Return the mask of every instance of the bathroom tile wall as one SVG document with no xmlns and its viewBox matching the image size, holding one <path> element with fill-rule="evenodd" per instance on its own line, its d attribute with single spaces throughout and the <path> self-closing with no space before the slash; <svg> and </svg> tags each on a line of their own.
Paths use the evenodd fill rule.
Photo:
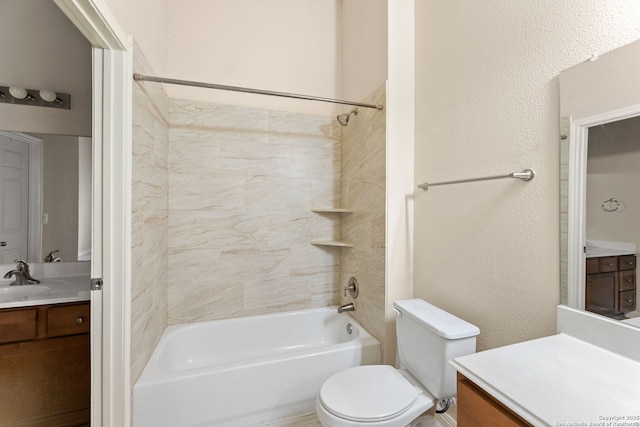
<svg viewBox="0 0 640 427">
<path fill-rule="evenodd" d="M 168 99 L 161 84 L 137 82 L 133 85 L 132 204 L 131 334 L 131 384 L 133 385 L 139 376 L 166 326 L 168 309 L 167 294 L 168 244 L 168 133 Z M 154 75 L 139 48 L 134 46 L 134 72 Z"/>
<path fill-rule="evenodd" d="M 340 217 L 311 213 L 312 207 L 331 207 L 339 204 L 341 155 L 338 123 L 330 118 L 226 105 L 171 99 L 169 109 L 169 323 L 182 323 L 330 305 L 338 302 L 337 283 L 339 276 L 340 249 L 312 246 L 309 241 L 337 239 L 340 232 Z"/>
<path fill-rule="evenodd" d="M 355 301 L 356 307 L 354 315 L 370 333 L 383 343 L 385 339 L 385 220 L 386 198 L 385 194 L 386 174 L 386 124 L 385 111 L 364 108 L 360 108 L 357 116 L 351 118 L 348 126 L 342 128 L 342 151 L 341 206 L 353 209 L 353 213 L 342 217 L 341 222 L 342 239 L 354 245 L 352 249 L 343 249 L 341 255 L 340 290 L 346 286 L 350 277 L 356 277 L 360 286 L 360 293 Z M 385 105 L 385 85 L 384 83 L 362 102 Z M 353 301 L 350 296 L 344 297 L 341 292 L 341 304 Z"/>
</svg>

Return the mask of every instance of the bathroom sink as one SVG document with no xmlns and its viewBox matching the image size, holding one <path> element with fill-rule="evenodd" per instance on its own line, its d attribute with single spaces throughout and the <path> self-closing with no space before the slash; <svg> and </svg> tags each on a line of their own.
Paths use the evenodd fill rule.
<svg viewBox="0 0 640 427">
<path fill-rule="evenodd" d="M 0 301 L 5 301 L 13 299 L 39 294 L 48 291 L 51 287 L 44 285 L 39 285 L 36 284 L 32 285 L 8 286 L 0 286 Z"/>
</svg>

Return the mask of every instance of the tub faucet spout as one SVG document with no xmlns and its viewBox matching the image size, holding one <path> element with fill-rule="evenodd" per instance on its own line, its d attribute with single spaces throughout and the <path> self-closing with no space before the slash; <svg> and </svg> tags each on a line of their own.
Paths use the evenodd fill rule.
<svg viewBox="0 0 640 427">
<path fill-rule="evenodd" d="M 355 307 L 353 303 L 349 303 L 342 306 L 338 307 L 338 313 L 341 313 L 345 311 L 355 311 Z"/>
</svg>

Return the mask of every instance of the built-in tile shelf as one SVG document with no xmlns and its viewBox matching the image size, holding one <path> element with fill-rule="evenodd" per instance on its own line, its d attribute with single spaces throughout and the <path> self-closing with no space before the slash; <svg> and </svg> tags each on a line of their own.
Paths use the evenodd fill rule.
<svg viewBox="0 0 640 427">
<path fill-rule="evenodd" d="M 341 208 L 314 208 L 313 207 L 312 212 L 319 213 L 329 213 L 344 214 L 348 214 L 353 213 L 353 209 Z"/>
<path fill-rule="evenodd" d="M 353 213 L 353 209 L 343 208 L 311 208 L 312 212 L 323 214 L 337 214 L 341 215 Z M 313 241 L 309 242 L 313 245 L 326 246 L 338 247 L 351 248 L 354 246 L 349 243 L 341 241 L 329 240 L 331 241 Z"/>
<path fill-rule="evenodd" d="M 353 245 L 349 243 L 340 241 L 312 241 L 310 242 L 312 245 L 327 246 L 340 247 L 351 248 L 354 246 Z"/>
</svg>

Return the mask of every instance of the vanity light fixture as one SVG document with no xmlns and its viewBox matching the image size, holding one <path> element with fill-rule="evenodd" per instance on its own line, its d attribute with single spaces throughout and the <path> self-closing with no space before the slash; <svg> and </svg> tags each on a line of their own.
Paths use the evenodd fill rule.
<svg viewBox="0 0 640 427">
<path fill-rule="evenodd" d="M 49 89 L 33 90 L 35 89 L 28 89 L 18 86 L 0 86 L 0 103 L 4 103 L 22 105 L 38 106 L 65 109 L 70 109 L 70 94 L 58 93 Z"/>
<path fill-rule="evenodd" d="M 21 87 L 17 86 L 10 86 L 9 88 L 9 92 L 14 98 L 19 99 L 21 100 L 26 99 L 29 101 L 34 101 L 35 99 L 29 94 L 27 90 Z"/>
<path fill-rule="evenodd" d="M 41 89 L 39 92 L 40 98 L 47 102 L 60 104 L 62 102 L 57 96 L 56 92 L 48 89 Z"/>
</svg>

